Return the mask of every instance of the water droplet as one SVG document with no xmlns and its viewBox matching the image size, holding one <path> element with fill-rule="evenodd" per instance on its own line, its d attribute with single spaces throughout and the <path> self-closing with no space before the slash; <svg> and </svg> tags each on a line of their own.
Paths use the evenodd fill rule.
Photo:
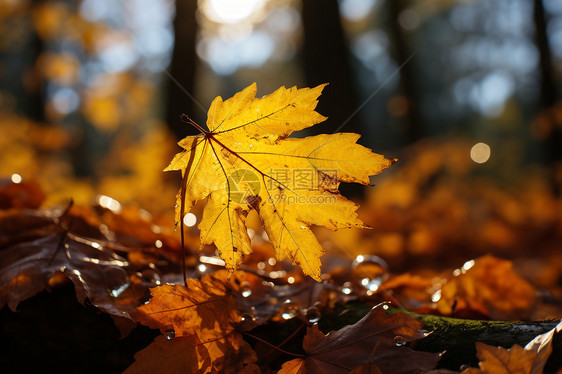
<svg viewBox="0 0 562 374">
<path fill-rule="evenodd" d="M 369 291 L 373 292 L 378 290 L 378 289 L 382 283 L 383 280 L 382 277 L 378 277 L 373 279 L 365 278 L 361 280 L 361 284 Z"/>
<path fill-rule="evenodd" d="M 311 323 L 315 323 L 319 321 L 321 316 L 321 312 L 320 311 L 317 307 L 313 306 L 306 310 L 305 317 L 307 321 Z"/>
<path fill-rule="evenodd" d="M 249 313 L 243 313 L 241 316 L 242 323 L 243 322 L 250 322 L 255 321 L 255 317 L 251 314 Z"/>
<path fill-rule="evenodd" d="M 341 290 L 343 294 L 348 295 L 352 293 L 352 283 L 350 282 L 345 282 L 343 285 Z"/>
<path fill-rule="evenodd" d="M 175 336 L 175 331 L 172 329 L 168 330 L 166 330 L 164 334 L 167 340 L 170 340 L 174 338 Z"/>
<path fill-rule="evenodd" d="M 437 302 L 441 299 L 441 288 L 434 293 L 433 294 L 431 297 L 432 302 L 436 303 Z"/>
<path fill-rule="evenodd" d="M 240 292 L 243 297 L 248 297 L 253 294 L 252 293 L 253 291 L 249 282 L 245 281 L 240 284 Z"/>
<path fill-rule="evenodd" d="M 299 311 L 299 306 L 295 303 L 290 300 L 286 300 L 282 305 L 279 311 L 280 314 L 283 319 L 288 320 L 293 318 L 296 317 Z"/>
<path fill-rule="evenodd" d="M 160 277 L 160 273 L 156 270 L 150 267 L 138 272 L 137 273 L 137 274 L 144 282 L 149 283 L 156 285 L 160 285 L 161 284 Z"/>
<path fill-rule="evenodd" d="M 421 329 L 417 330 L 425 336 L 423 337 L 426 337 L 432 334 L 432 331 L 422 330 L 424 329 Z"/>
<path fill-rule="evenodd" d="M 404 346 L 406 345 L 406 341 L 404 337 L 400 336 L 396 336 L 395 338 L 394 336 L 394 344 L 397 346 Z"/>
<path fill-rule="evenodd" d="M 368 292 L 372 293 L 378 290 L 381 285 L 386 279 L 388 276 L 388 265 L 382 258 L 372 255 L 359 255 L 353 263 L 352 266 L 352 278 L 356 284 L 358 283 L 362 285 Z"/>
<path fill-rule="evenodd" d="M 471 260 L 466 262 L 465 262 L 461 268 L 461 270 L 463 274 L 475 265 L 475 260 Z"/>
</svg>

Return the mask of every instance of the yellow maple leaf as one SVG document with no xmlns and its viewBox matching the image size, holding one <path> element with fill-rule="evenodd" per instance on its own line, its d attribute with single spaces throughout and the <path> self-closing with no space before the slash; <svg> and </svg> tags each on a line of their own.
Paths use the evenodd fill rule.
<svg viewBox="0 0 562 374">
<path fill-rule="evenodd" d="M 349 133 L 313 136 L 302 139 L 286 138 L 293 132 L 309 127 L 327 119 L 314 110 L 324 85 L 313 88 L 281 88 L 262 98 L 256 98 L 256 83 L 227 100 L 217 97 L 209 109 L 207 123 L 208 131 L 188 119 L 202 134 L 187 137 L 177 143 L 186 150 L 178 153 L 165 170 L 181 170 L 183 177 L 182 187 L 177 197 L 176 222 L 180 221 L 181 215 L 189 211 L 197 200 L 208 199 L 199 226 L 202 245 L 214 243 L 230 272 L 237 268 L 245 255 L 252 251 L 245 224 L 246 217 L 251 209 L 256 209 L 279 260 L 289 258 L 300 265 L 304 273 L 320 281 L 320 260 L 323 250 L 310 229 L 311 224 L 334 229 L 364 226 L 355 213 L 357 205 L 341 196 L 337 190 L 340 181 L 369 184 L 369 176 L 377 174 L 394 162 L 355 143 L 360 135 Z"/>
</svg>

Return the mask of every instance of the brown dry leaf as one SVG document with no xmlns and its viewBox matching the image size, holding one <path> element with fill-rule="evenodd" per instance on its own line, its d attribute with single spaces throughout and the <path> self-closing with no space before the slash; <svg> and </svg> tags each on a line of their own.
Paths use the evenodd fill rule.
<svg viewBox="0 0 562 374">
<path fill-rule="evenodd" d="M 11 181 L 0 179 L 0 209 L 19 208 L 37 209 L 46 198 L 45 194 L 39 185 L 33 181 L 26 181 L 15 183 Z"/>
<path fill-rule="evenodd" d="M 235 372 L 245 363 L 253 363 L 256 359 L 255 353 L 234 326 L 242 321 L 236 310 L 236 304 L 229 288 L 225 283 L 211 275 L 206 275 L 201 281 L 194 279 L 189 279 L 186 287 L 182 285 L 164 285 L 151 289 L 152 299 L 146 304 L 138 308 L 138 312 L 135 317 L 137 321 L 152 328 L 158 328 L 168 336 L 185 337 L 191 337 L 196 351 L 199 368 L 202 372 L 218 372 L 222 373 Z"/>
<path fill-rule="evenodd" d="M 324 251 L 311 230 L 312 225 L 322 226 L 335 230 L 340 228 L 365 227 L 356 214 L 357 205 L 338 194 L 339 182 L 369 183 L 369 176 L 378 174 L 394 162 L 357 144 L 360 135 L 348 133 L 325 134 L 301 139 L 287 137 L 292 133 L 322 122 L 325 118 L 314 110 L 324 85 L 313 88 L 280 88 L 271 94 L 261 98 L 256 98 L 257 86 L 253 84 L 226 101 L 218 96 L 211 105 L 207 121 L 208 131 L 191 121 L 202 135 L 186 137 L 178 143 L 185 150 L 177 154 L 165 170 L 181 170 L 183 177 L 182 187 L 177 197 L 176 222 L 181 220 L 181 214 L 190 211 L 196 201 L 207 199 L 202 218 L 198 227 L 201 231 L 201 245 L 214 244 L 230 272 L 238 268 L 244 257 L 252 251 L 246 225 L 246 218 L 251 210 L 258 212 L 278 260 L 288 258 L 300 265 L 304 273 L 320 281 L 320 257 Z"/>
<path fill-rule="evenodd" d="M 198 372 L 198 361 L 196 349 L 197 341 L 195 337 L 191 336 L 180 337 L 168 340 L 163 336 L 158 336 L 150 345 L 135 354 L 135 361 L 132 365 L 128 367 L 124 374 L 165 373 L 194 373 Z"/>
<path fill-rule="evenodd" d="M 315 325 L 308 330 L 303 342 L 303 347 L 306 353 L 304 358 L 298 358 L 284 363 L 278 374 L 348 373 L 359 366 L 370 364 L 376 374 L 376 368 L 385 373 L 408 373 L 418 371 L 428 371 L 435 367 L 440 358 L 439 354 L 415 351 L 405 346 L 409 342 L 423 338 L 425 334 L 421 329 L 424 323 L 402 313 L 387 314 L 387 305 L 380 304 L 375 307 L 362 319 L 356 323 L 325 335 Z"/>
<path fill-rule="evenodd" d="M 560 322 L 555 328 L 546 333 L 537 336 L 530 342 L 525 346 L 525 350 L 527 351 L 536 353 L 536 357 L 532 370 L 529 374 L 537 374 L 542 373 L 544 367 L 547 361 L 553 350 L 552 343 L 555 335 L 562 332 L 562 322 Z"/>
<path fill-rule="evenodd" d="M 50 279 L 60 271 L 73 282 L 78 300 L 83 303 L 87 297 L 93 305 L 106 312 L 120 317 L 129 317 L 145 294 L 144 289 L 130 282 L 127 270 L 128 263 L 125 259 L 107 248 L 112 246 L 105 239 L 97 227 L 91 226 L 80 217 L 72 214 L 68 210 L 59 215 L 52 211 L 11 210 L 0 213 L 0 307 L 6 304 L 15 311 L 18 304 L 48 287 Z"/>
<path fill-rule="evenodd" d="M 486 255 L 473 261 L 469 261 L 456 271 L 456 276 L 443 285 L 440 292 L 440 298 L 436 303 L 437 310 L 444 315 L 452 315 L 458 311 L 457 315 L 465 313 L 469 315 L 474 312 L 481 314 L 495 320 L 520 320 L 529 319 L 535 304 L 536 289 L 513 271 L 511 262 L 490 255 Z"/>
</svg>

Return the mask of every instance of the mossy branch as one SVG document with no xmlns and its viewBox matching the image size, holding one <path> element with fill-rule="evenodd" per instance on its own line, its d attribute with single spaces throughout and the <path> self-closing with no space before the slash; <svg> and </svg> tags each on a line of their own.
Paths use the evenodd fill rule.
<svg viewBox="0 0 562 374">
<path fill-rule="evenodd" d="M 475 343 L 480 342 L 495 346 L 509 348 L 516 344 L 524 346 L 538 335 L 545 333 L 554 328 L 560 321 L 536 321 L 532 322 L 510 321 L 495 321 L 473 320 L 444 317 L 407 312 L 400 309 L 390 308 L 390 313 L 405 313 L 415 318 L 425 322 L 424 329 L 431 332 L 426 338 L 416 343 L 412 348 L 423 351 L 434 352 L 445 352 L 439 366 L 453 370 L 458 370 L 463 365 L 477 366 L 477 361 Z M 341 328 L 346 325 L 354 323 L 360 319 L 370 310 L 371 306 L 357 303 L 350 303 L 339 308 L 332 314 L 324 316 L 319 327 L 325 332 Z"/>
</svg>

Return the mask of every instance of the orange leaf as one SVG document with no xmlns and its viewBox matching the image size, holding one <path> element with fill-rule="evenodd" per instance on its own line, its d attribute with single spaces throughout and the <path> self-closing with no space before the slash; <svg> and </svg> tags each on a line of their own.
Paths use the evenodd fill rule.
<svg viewBox="0 0 562 374">
<path fill-rule="evenodd" d="M 501 347 L 495 347 L 479 342 L 476 343 L 477 355 L 479 361 L 479 368 L 470 368 L 462 372 L 464 374 L 478 374 L 482 373 L 499 374 L 541 374 L 549 357 L 552 352 L 552 341 L 555 334 L 562 332 L 562 321 L 553 329 L 546 333 L 539 335 L 523 348 L 517 344 L 508 349 Z"/>
<path fill-rule="evenodd" d="M 232 332 L 233 330 L 232 324 L 241 321 L 236 312 L 234 299 L 224 283 L 216 279 L 211 275 L 207 275 L 201 281 L 194 279 L 188 279 L 188 286 L 167 284 L 151 289 L 152 297 L 148 303 L 139 307 L 135 319 L 146 326 L 159 329 L 164 332 L 172 328 L 175 332 L 175 336 L 197 335 L 201 338 L 206 337 L 201 341 L 216 339 Z"/>
<path fill-rule="evenodd" d="M 500 347 L 495 347 L 479 342 L 476 343 L 477 355 L 480 361 L 479 368 L 470 368 L 464 371 L 463 374 L 477 374 L 481 373 L 500 374 L 527 374 L 531 373 L 531 369 L 537 353 L 527 351 L 518 345 L 514 345 L 511 349 L 507 349 Z"/>
<path fill-rule="evenodd" d="M 235 300 L 226 284 L 211 275 L 207 275 L 201 281 L 189 278 L 187 287 L 180 285 L 164 285 L 151 289 L 152 297 L 148 304 L 139 307 L 136 317 L 137 321 L 152 328 L 158 328 L 168 336 L 187 337 L 191 339 L 186 344 L 193 348 L 196 353 L 199 370 L 203 372 L 218 372 L 222 373 L 233 372 L 242 368 L 243 363 L 250 363 L 256 360 L 255 353 L 233 326 L 241 321 L 235 309 Z M 154 342 L 160 346 L 164 344 L 160 341 Z M 149 348 L 154 351 L 160 348 Z"/>
<path fill-rule="evenodd" d="M 511 262 L 488 255 L 468 262 L 456 271 L 457 275 L 446 283 L 441 289 L 440 299 L 436 303 L 437 308 L 442 315 L 451 315 L 455 310 L 467 312 L 474 311 L 488 316 L 493 319 L 498 320 L 528 319 L 535 305 L 535 290 L 533 286 L 513 271 Z"/>
</svg>

